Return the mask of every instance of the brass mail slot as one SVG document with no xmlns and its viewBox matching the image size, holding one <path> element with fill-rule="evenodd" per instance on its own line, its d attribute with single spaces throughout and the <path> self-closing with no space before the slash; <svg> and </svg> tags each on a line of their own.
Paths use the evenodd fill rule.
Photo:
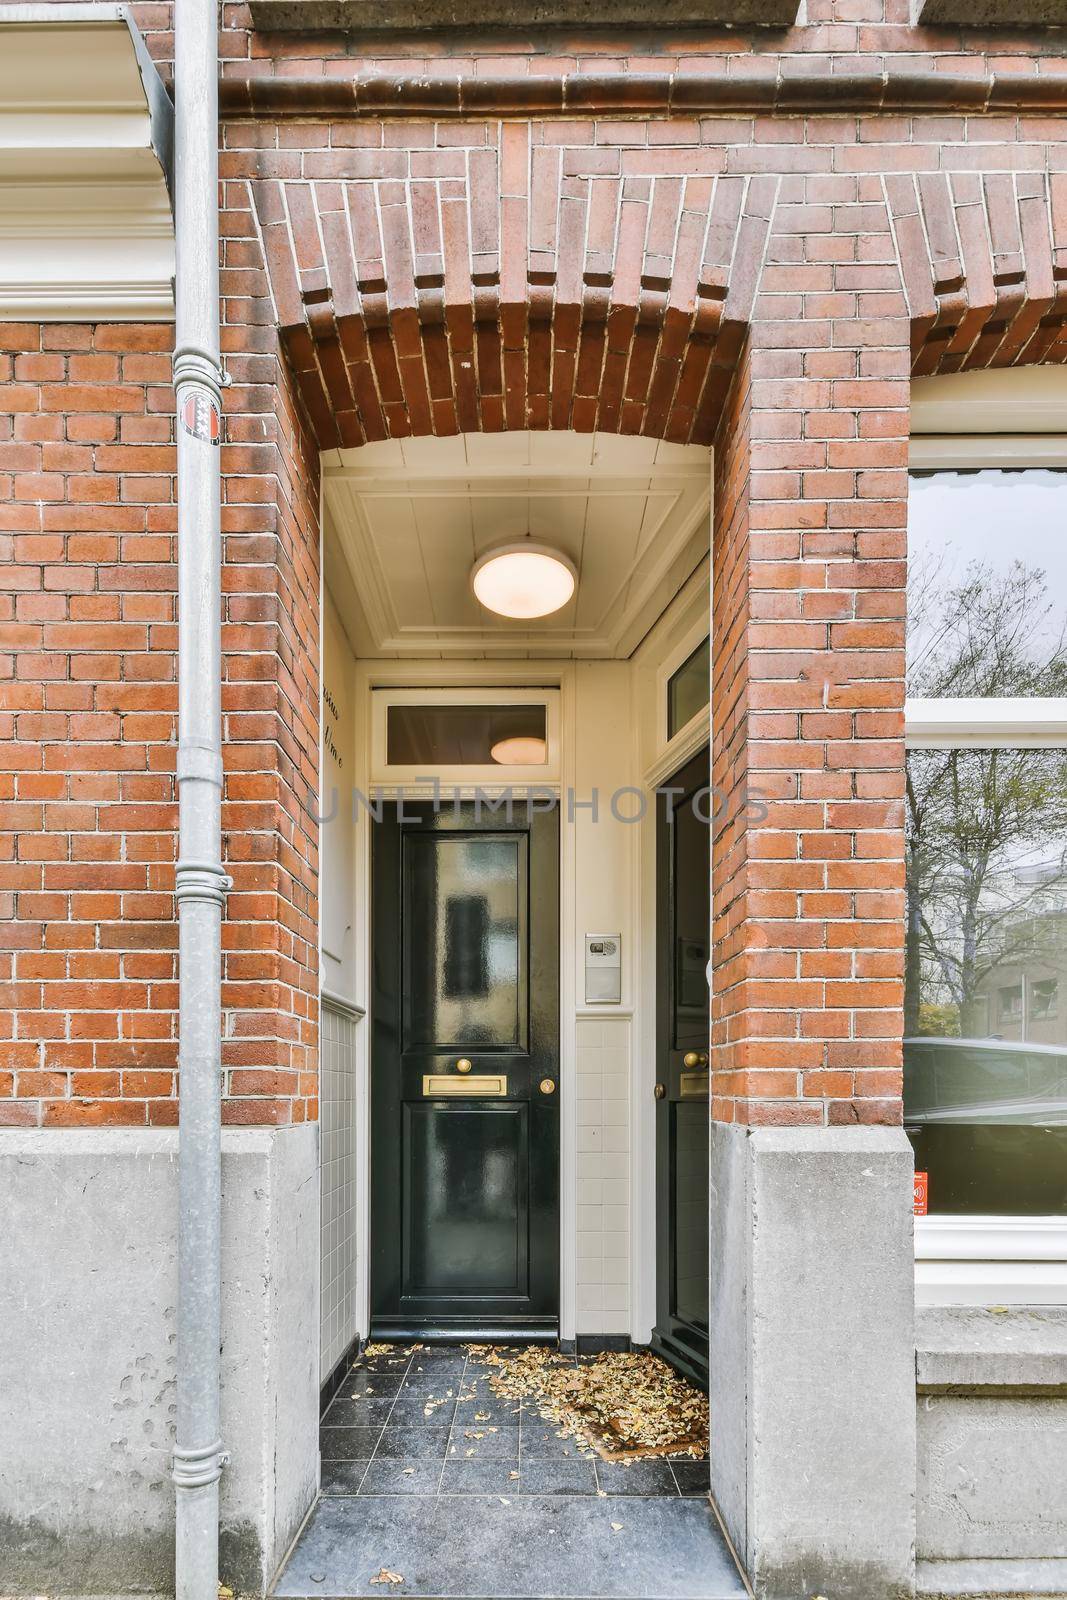
<svg viewBox="0 0 1067 1600">
<path fill-rule="evenodd" d="M 470 1098 L 493 1097 L 506 1097 L 508 1090 L 506 1074 L 453 1076 L 449 1074 L 428 1074 L 423 1077 L 423 1097 L 459 1097 Z"/>
<path fill-rule="evenodd" d="M 682 1073 L 680 1077 L 680 1099 L 707 1099 L 709 1092 L 709 1078 L 706 1072 Z"/>
</svg>

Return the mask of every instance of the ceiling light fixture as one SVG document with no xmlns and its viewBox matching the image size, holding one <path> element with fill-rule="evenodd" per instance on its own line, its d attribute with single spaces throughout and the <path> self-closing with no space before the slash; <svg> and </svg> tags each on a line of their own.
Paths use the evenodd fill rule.
<svg viewBox="0 0 1067 1600">
<path fill-rule="evenodd" d="M 547 747 L 545 739 L 532 736 L 513 736 L 499 740 L 492 745 L 490 753 L 493 760 L 498 764 L 511 766 L 544 765 L 547 758 Z"/>
<path fill-rule="evenodd" d="M 577 575 L 574 565 L 558 551 L 528 539 L 489 551 L 475 563 L 470 576 L 474 594 L 483 606 L 499 615 L 516 619 L 532 619 L 552 614 L 565 605 L 574 593 Z"/>
</svg>

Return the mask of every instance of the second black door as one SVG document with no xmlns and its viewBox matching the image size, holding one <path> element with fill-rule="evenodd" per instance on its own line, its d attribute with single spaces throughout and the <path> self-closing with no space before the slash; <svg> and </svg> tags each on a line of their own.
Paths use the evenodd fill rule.
<svg viewBox="0 0 1067 1600">
<path fill-rule="evenodd" d="M 710 945 L 710 831 L 709 758 L 706 748 L 677 773 L 659 795 L 657 825 L 657 1081 L 656 1090 L 657 1229 L 657 1318 L 652 1347 L 705 1388 L 708 1380 L 709 1168 L 709 989 L 706 972 Z"/>
<path fill-rule="evenodd" d="M 379 1337 L 513 1338 L 550 1337 L 558 1331 L 559 993 L 558 815 L 514 801 L 511 816 L 472 802 L 440 808 L 405 801 L 402 822 L 394 805 L 373 825 L 372 1244 L 372 1333 Z"/>
</svg>

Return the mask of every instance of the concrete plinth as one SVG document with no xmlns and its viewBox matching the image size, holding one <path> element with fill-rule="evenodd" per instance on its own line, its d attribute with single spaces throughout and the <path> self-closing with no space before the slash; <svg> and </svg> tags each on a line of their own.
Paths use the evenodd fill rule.
<svg viewBox="0 0 1067 1600">
<path fill-rule="evenodd" d="M 173 1593 L 174 1492 L 169 1476 L 174 1421 L 177 1186 L 177 1133 L 146 1130 L 6 1131 L 0 1135 L 0 1190 L 4 1219 L 0 1248 L 0 1431 L 0 1593 Z M 263 1594 L 315 1494 L 317 1480 L 318 1156 L 315 1125 L 226 1131 L 223 1158 L 223 1440 L 232 1457 L 222 1479 L 221 1581 L 242 1593 Z"/>
<path fill-rule="evenodd" d="M 914 1593 L 915 1489 L 915 1399 L 911 1148 L 902 1130 L 873 1128 L 752 1129 L 716 1124 L 712 1136 L 711 1351 L 712 1493 L 760 1600 L 797 1600 L 798 1596 L 825 1595 L 837 1600 L 899 1600 Z"/>
</svg>

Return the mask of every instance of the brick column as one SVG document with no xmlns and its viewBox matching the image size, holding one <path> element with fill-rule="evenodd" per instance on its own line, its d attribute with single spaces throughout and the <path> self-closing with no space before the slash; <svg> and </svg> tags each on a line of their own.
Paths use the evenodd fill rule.
<svg viewBox="0 0 1067 1600">
<path fill-rule="evenodd" d="M 725 797 L 714 847 L 714 930 L 711 1345 L 714 1494 L 760 1595 L 897 1598 L 913 1583 L 914 1395 L 909 1147 L 901 1128 L 903 881 L 903 652 L 910 326 L 878 179 L 820 175 L 783 181 L 753 319 L 716 445 L 714 779 Z"/>
<path fill-rule="evenodd" d="M 909 323 L 877 179 L 822 176 L 789 180 L 780 200 L 751 335 L 717 442 L 715 778 L 728 797 L 716 846 L 715 1117 L 721 1121 L 785 1127 L 901 1122 L 900 1045 L 903 997 L 903 730 Z"/>
</svg>

